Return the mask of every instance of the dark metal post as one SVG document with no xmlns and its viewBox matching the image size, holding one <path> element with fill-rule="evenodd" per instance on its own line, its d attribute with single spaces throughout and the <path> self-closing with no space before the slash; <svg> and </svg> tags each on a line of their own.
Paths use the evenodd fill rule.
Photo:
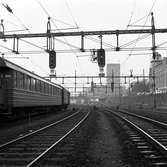
<svg viewBox="0 0 167 167">
<path fill-rule="evenodd" d="M 155 36 L 155 27 L 154 20 L 153 11 L 151 14 L 152 18 L 151 19 L 151 24 L 152 30 L 151 28 L 152 32 L 152 51 L 153 65 L 153 109 L 155 112 L 156 108 L 156 92 L 155 77 L 155 65 L 156 55 L 156 51 Z"/>
<path fill-rule="evenodd" d="M 120 107 L 122 102 L 121 99 L 121 95 L 122 97 L 121 90 L 121 84 L 119 82 L 119 93 L 120 103 Z"/>
<path fill-rule="evenodd" d="M 75 86 L 75 94 L 76 92 L 76 69 L 75 72 L 75 84 L 74 82 Z"/>
<path fill-rule="evenodd" d="M 81 52 L 82 52 L 86 51 L 84 49 L 84 33 L 82 31 L 81 40 L 81 50 L 80 48 Z"/>
</svg>

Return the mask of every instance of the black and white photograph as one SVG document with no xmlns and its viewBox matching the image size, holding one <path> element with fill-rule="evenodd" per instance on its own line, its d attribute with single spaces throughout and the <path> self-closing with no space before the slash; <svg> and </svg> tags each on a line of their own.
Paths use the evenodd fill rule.
<svg viewBox="0 0 167 167">
<path fill-rule="evenodd" d="M 27 0 L 0 0 L 0 167 L 167 167 L 167 23 L 166 19 L 167 13 L 167 0 Z"/>
</svg>

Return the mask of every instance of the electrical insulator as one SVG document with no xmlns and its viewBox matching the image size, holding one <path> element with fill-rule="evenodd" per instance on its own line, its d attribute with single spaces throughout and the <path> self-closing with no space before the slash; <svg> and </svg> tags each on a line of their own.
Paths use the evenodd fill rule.
<svg viewBox="0 0 167 167">
<path fill-rule="evenodd" d="M 54 69 L 56 66 L 56 52 L 54 50 L 50 50 L 52 51 L 49 51 L 49 65 L 50 69 Z"/>
<path fill-rule="evenodd" d="M 114 82 L 111 82 L 111 91 L 114 92 Z"/>
<path fill-rule="evenodd" d="M 104 67 L 105 65 L 105 50 L 103 49 L 98 49 L 97 52 L 97 59 L 99 67 Z"/>
</svg>

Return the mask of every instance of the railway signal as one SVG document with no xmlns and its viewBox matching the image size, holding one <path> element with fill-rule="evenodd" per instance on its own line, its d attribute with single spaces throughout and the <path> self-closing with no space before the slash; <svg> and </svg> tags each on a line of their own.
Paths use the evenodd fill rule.
<svg viewBox="0 0 167 167">
<path fill-rule="evenodd" d="M 103 49 L 98 49 L 97 52 L 97 59 L 99 67 L 102 67 L 102 69 L 105 65 L 105 50 Z"/>
<path fill-rule="evenodd" d="M 104 73 L 105 59 L 105 51 L 102 47 L 102 36 L 101 33 L 99 37 L 100 39 L 100 49 L 97 50 L 97 60 L 100 72 L 99 75 L 100 77 L 104 77 Z"/>
<path fill-rule="evenodd" d="M 54 69 L 56 66 L 56 52 L 54 50 L 50 50 L 52 51 L 49 51 L 49 65 L 50 69 Z"/>
</svg>

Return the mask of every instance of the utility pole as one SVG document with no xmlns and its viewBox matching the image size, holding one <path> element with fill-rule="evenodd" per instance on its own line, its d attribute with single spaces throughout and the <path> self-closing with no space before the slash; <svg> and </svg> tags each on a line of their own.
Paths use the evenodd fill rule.
<svg viewBox="0 0 167 167">
<path fill-rule="evenodd" d="M 75 71 L 75 83 L 74 81 L 75 87 L 75 94 L 76 92 L 76 83 L 77 85 L 76 78 L 76 69 Z"/>
<path fill-rule="evenodd" d="M 151 19 L 151 26 L 152 30 L 151 28 L 152 32 L 152 51 L 153 65 L 153 111 L 157 110 L 156 109 L 156 87 L 155 83 L 156 85 L 155 80 L 155 67 L 156 55 L 156 51 L 155 36 L 155 26 L 153 12 L 151 14 L 152 18 Z"/>
<path fill-rule="evenodd" d="M 144 76 L 145 76 L 145 72 L 143 68 L 143 83 L 144 89 L 143 88 L 144 92 L 144 96 L 145 95 L 146 89 L 145 77 Z"/>
</svg>

